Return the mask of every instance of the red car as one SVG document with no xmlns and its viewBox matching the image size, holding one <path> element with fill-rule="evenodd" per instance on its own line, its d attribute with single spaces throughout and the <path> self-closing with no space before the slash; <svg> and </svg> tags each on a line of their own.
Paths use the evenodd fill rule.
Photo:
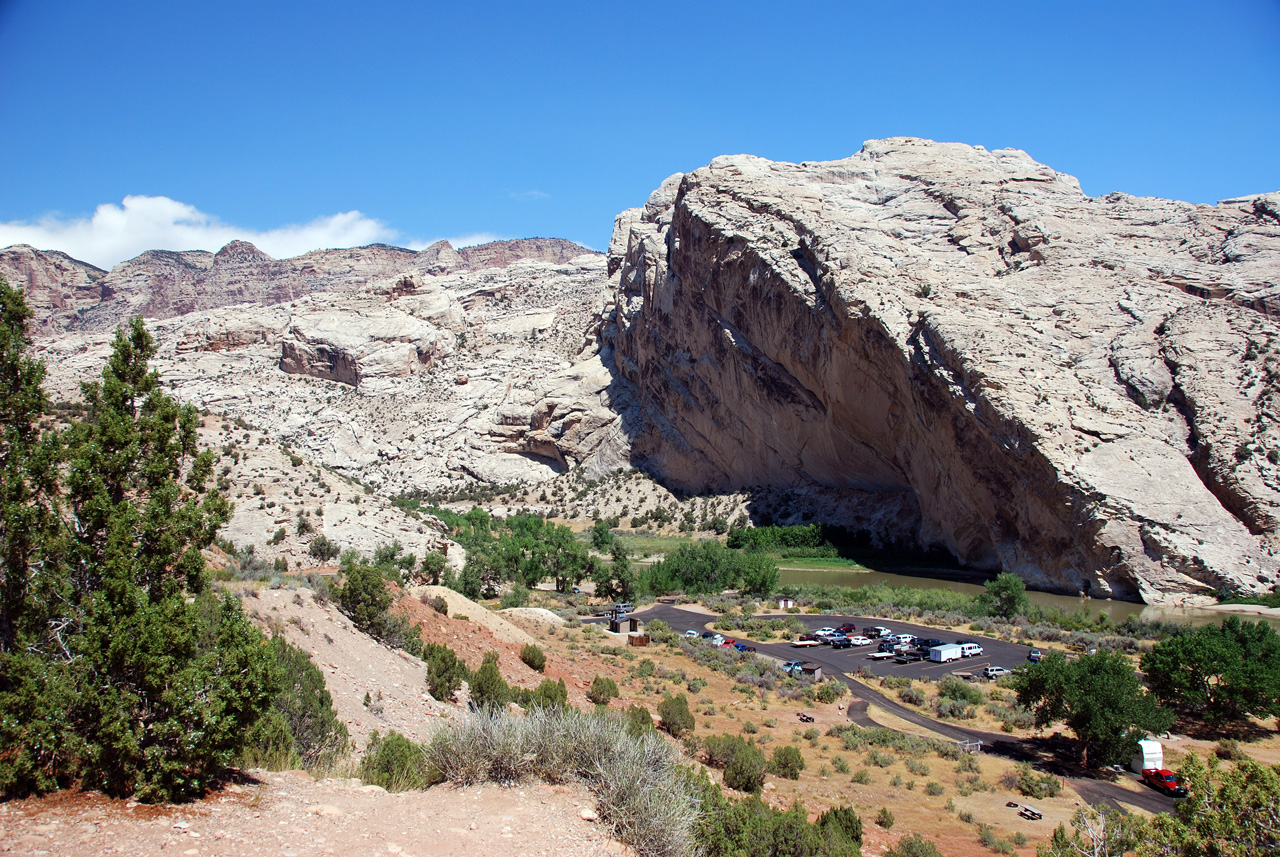
<svg viewBox="0 0 1280 857">
<path fill-rule="evenodd" d="M 734 638 L 725 638 L 720 645 L 722 647 L 733 647 L 737 641 Z"/>
<path fill-rule="evenodd" d="M 1186 789 L 1179 784 L 1175 775 L 1167 769 L 1144 769 L 1141 776 L 1143 781 L 1148 785 L 1172 797 L 1185 797 L 1187 793 Z"/>
<path fill-rule="evenodd" d="M 857 629 L 855 625 L 851 623 L 845 623 L 837 628 L 836 630 L 846 635 L 850 635 L 856 633 Z"/>
</svg>

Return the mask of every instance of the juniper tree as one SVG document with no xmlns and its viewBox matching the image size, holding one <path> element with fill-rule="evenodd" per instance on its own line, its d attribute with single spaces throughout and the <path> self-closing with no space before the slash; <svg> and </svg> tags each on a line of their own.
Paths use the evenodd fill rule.
<svg viewBox="0 0 1280 857">
<path fill-rule="evenodd" d="M 7 794 L 41 791 L 76 782 L 111 793 L 165 801 L 197 794 L 240 748 L 246 732 L 268 703 L 271 669 L 261 639 L 234 600 L 208 592 L 203 553 L 231 512 L 225 497 L 209 485 L 213 454 L 197 449 L 197 412 L 166 397 L 148 363 L 156 348 L 139 318 L 117 332 L 101 381 L 82 385 L 87 416 L 60 429 L 41 425 L 43 370 L 26 356 L 29 311 L 21 295 L 0 280 L 0 406 L 3 416 L 0 558 L 5 620 L 0 642 L 0 790 Z"/>
</svg>

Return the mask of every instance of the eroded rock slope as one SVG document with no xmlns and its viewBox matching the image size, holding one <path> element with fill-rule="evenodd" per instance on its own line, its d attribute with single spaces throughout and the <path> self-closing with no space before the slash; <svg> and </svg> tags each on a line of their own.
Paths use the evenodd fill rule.
<svg viewBox="0 0 1280 857">
<path fill-rule="evenodd" d="M 1086 197 L 1075 179 L 1036 162 L 1024 153 L 902 138 L 871 142 L 847 160 L 797 165 L 735 155 L 664 182 L 645 206 L 619 215 L 610 249 L 616 309 L 601 333 L 619 372 L 639 390 L 628 420 L 635 455 L 665 478 L 694 492 L 754 487 L 823 488 L 844 499 L 842 520 L 879 538 L 945 547 L 967 565 L 1015 571 L 1042 589 L 1148 599 L 1219 589 L 1270 590 L 1276 581 L 1276 523 L 1280 502 L 1280 436 L 1275 395 L 1277 327 L 1271 316 L 1280 306 L 1280 194 L 1201 205 L 1126 196 Z"/>
</svg>

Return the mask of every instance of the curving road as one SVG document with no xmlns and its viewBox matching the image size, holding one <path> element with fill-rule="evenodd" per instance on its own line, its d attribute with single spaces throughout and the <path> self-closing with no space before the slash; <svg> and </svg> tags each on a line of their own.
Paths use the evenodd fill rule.
<svg viewBox="0 0 1280 857">
<path fill-rule="evenodd" d="M 759 653 L 780 660 L 803 660 L 821 665 L 827 677 L 841 680 L 856 699 L 878 707 L 952 741 L 982 741 L 983 750 L 1019 761 L 1031 762 L 1070 782 L 1073 789 L 1090 804 L 1108 803 L 1116 807 L 1121 802 L 1155 813 L 1172 811 L 1174 800 L 1153 790 L 1131 791 L 1102 779 L 1083 777 L 1061 766 L 1042 764 L 1041 757 L 1046 748 L 1059 757 L 1070 755 L 1072 742 L 1063 739 L 1041 738 L 1029 739 L 971 729 L 928 717 L 847 676 L 862 667 L 876 675 L 902 674 L 914 678 L 935 678 L 960 669 L 972 673 L 992 664 L 1012 668 L 1025 661 L 1027 647 L 974 634 L 966 635 L 982 644 L 985 656 L 944 664 L 922 662 L 900 665 L 893 662 L 867 660 L 868 648 L 836 650 L 826 646 L 796 648 L 787 643 L 753 642 Z M 899 633 L 911 633 L 921 637 L 949 637 L 946 633 L 930 627 L 872 617 L 841 615 L 798 614 L 794 616 L 810 630 L 852 622 L 858 626 L 884 625 Z M 662 619 L 678 634 L 686 629 L 707 630 L 714 617 L 673 605 L 658 603 L 639 610 L 645 620 Z M 865 720 L 865 706 L 849 706 L 850 717 L 857 723 Z"/>
</svg>

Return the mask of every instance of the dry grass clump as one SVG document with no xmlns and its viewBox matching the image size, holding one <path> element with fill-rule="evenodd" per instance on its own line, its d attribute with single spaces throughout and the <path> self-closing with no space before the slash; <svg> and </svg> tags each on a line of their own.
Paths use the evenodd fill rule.
<svg viewBox="0 0 1280 857">
<path fill-rule="evenodd" d="M 600 815 L 612 828 L 614 834 L 644 857 L 681 857 L 696 853 L 694 831 L 698 809 L 680 774 L 682 764 L 677 750 L 655 734 L 630 735 L 621 719 L 610 715 L 586 714 L 570 709 L 538 708 L 521 717 L 498 709 L 477 712 L 437 733 L 425 750 L 430 763 L 446 780 L 463 786 L 487 781 L 510 785 L 534 778 L 552 783 L 582 780 L 597 796 Z"/>
</svg>

